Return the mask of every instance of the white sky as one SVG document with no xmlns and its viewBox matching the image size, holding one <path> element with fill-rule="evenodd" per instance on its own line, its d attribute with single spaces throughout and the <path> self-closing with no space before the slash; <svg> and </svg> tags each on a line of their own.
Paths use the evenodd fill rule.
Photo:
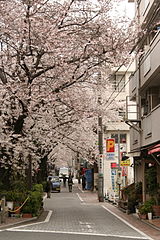
<svg viewBox="0 0 160 240">
<path fill-rule="evenodd" d="M 135 3 L 128 3 L 128 0 L 125 0 L 124 3 L 124 7 L 126 10 L 127 17 L 128 16 L 131 18 L 133 18 L 135 13 Z"/>
<path fill-rule="evenodd" d="M 118 3 L 119 7 L 119 14 L 123 16 L 124 14 L 125 13 L 127 17 L 130 17 L 128 18 L 133 19 L 135 12 L 135 4 L 133 3 L 128 3 L 128 0 L 122 0 L 122 2 L 120 3 Z M 115 4 L 116 5 L 115 8 L 117 8 L 117 4 Z"/>
<path fill-rule="evenodd" d="M 122 0 L 122 3 L 120 5 L 120 9 L 121 7 L 124 14 L 124 10 L 125 11 L 128 17 L 133 18 L 134 17 L 135 7 L 134 8 L 135 4 L 134 2 L 132 3 L 128 3 L 128 0 Z M 93 1 L 89 0 L 92 2 L 95 2 L 96 4 L 97 0 L 91 0 Z M 59 0 L 59 2 L 63 2 L 67 0 Z M 52 0 L 50 1 L 54 1 L 56 0 Z"/>
</svg>

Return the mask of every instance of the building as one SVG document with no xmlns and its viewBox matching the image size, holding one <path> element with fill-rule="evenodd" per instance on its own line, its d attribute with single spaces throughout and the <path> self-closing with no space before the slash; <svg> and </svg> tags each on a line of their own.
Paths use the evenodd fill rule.
<svg viewBox="0 0 160 240">
<path fill-rule="evenodd" d="M 125 109 L 120 107 L 117 111 L 118 111 L 119 117 L 117 120 L 104 122 L 104 161 L 103 165 L 104 185 L 104 194 L 109 200 L 114 201 L 116 197 L 119 197 L 120 192 L 119 190 L 126 186 L 130 184 L 134 181 L 133 168 L 133 160 L 131 157 L 126 161 L 121 161 L 123 155 L 128 155 L 130 151 L 130 129 L 128 125 L 124 122 L 123 118 L 125 114 Z M 125 104 L 125 100 L 129 93 L 129 83 L 128 85 L 130 75 L 134 72 L 135 68 L 134 62 L 129 68 L 121 67 L 118 71 L 114 73 L 112 79 L 111 77 L 110 81 L 112 85 L 112 89 L 111 92 L 115 91 L 116 101 L 121 102 Z M 114 153 L 110 153 L 107 146 L 110 141 L 114 140 L 114 150 L 113 148 Z"/>
<path fill-rule="evenodd" d="M 146 176 L 148 169 L 156 170 L 156 181 L 160 184 L 160 0 L 135 0 L 136 12 L 136 16 L 142 29 L 138 42 L 135 47 L 141 55 L 138 53 L 136 60 L 136 70 L 130 79 L 129 100 L 136 102 L 136 109 L 134 117 L 129 113 L 129 103 L 127 103 L 127 110 L 126 121 L 130 126 L 130 138 L 131 154 L 134 160 L 134 173 L 135 183 L 142 182 L 143 198 L 143 202 L 149 198 L 147 180 Z"/>
</svg>

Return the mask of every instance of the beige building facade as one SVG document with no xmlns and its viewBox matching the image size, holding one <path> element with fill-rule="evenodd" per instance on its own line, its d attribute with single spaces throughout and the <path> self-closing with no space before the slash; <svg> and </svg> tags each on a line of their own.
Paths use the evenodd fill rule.
<svg viewBox="0 0 160 240">
<path fill-rule="evenodd" d="M 128 110 L 127 113 L 126 122 L 131 126 L 130 131 L 130 144 L 131 152 L 134 162 L 134 178 L 136 183 L 142 182 L 143 196 L 143 201 L 145 201 L 148 197 L 146 174 L 149 169 L 156 169 L 156 181 L 160 183 L 160 0 L 135 0 L 136 16 L 142 29 L 139 40 L 136 46 L 135 46 L 139 53 L 141 52 L 136 59 L 136 69 L 130 80 L 129 91 L 129 98 L 136 103 L 136 118 L 130 115 Z"/>
<path fill-rule="evenodd" d="M 111 201 L 116 201 L 116 198 L 119 198 L 119 190 L 128 185 L 133 183 L 134 179 L 133 162 L 133 158 L 129 155 L 130 149 L 130 128 L 124 121 L 125 112 L 125 108 L 117 109 L 119 115 L 118 119 L 102 123 L 105 125 L 104 130 L 104 155 L 103 164 L 104 186 L 104 196 Z M 118 72 L 116 72 L 111 80 L 112 88 L 111 92 L 115 91 L 115 96 L 116 96 L 115 100 L 118 102 L 124 103 L 124 107 L 125 106 L 126 98 L 129 94 L 129 78 L 135 69 L 135 65 L 136 64 L 132 63 L 129 68 L 121 67 Z M 114 140 L 114 153 L 108 153 L 107 146 L 109 140 Z M 128 162 L 130 164 L 122 166 L 122 155 L 126 155 L 129 156 Z"/>
</svg>

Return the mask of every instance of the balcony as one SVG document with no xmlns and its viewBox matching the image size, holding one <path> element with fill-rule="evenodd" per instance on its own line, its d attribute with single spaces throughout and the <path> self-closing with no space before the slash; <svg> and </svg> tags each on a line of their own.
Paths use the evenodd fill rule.
<svg viewBox="0 0 160 240">
<path fill-rule="evenodd" d="M 139 104 L 137 104 L 139 100 L 138 97 L 139 99 L 138 95 L 134 100 L 133 102 L 130 97 L 131 96 L 127 96 L 126 99 L 126 112 L 124 120 L 126 124 L 127 124 L 131 127 L 135 129 L 136 131 L 140 132 L 141 130 L 140 125 L 141 127 L 141 123 L 139 113 Z"/>
<path fill-rule="evenodd" d="M 138 86 L 139 80 L 138 82 L 139 75 L 138 77 L 139 73 L 137 69 L 134 73 L 134 74 L 131 75 L 129 81 L 130 79 L 129 84 L 129 92 L 130 100 L 133 100 L 134 102 L 136 95 L 137 97 Z"/>
<path fill-rule="evenodd" d="M 140 81 L 141 79 L 140 87 L 142 88 L 146 86 L 146 85 L 155 86 L 159 85 L 160 69 L 160 54 L 158 54 L 160 51 L 160 31 L 158 31 L 151 43 L 147 46 L 147 50 L 141 61 L 140 66 Z"/>
<path fill-rule="evenodd" d="M 159 104 L 146 116 L 142 119 L 141 124 L 143 130 L 142 139 L 142 146 L 147 145 L 148 145 L 159 140 L 160 138 L 160 126 L 159 122 L 160 110 L 160 104 Z"/>
<path fill-rule="evenodd" d="M 146 24 L 148 22 L 152 22 L 152 19 L 154 15 L 156 10 L 158 7 L 158 1 L 156 0 L 141 0 L 139 5 L 140 21 L 140 25 Z"/>
</svg>

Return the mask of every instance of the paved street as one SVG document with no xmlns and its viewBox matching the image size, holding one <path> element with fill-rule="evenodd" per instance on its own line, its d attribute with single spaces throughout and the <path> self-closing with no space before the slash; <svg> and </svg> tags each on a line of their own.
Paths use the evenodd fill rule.
<svg viewBox="0 0 160 240">
<path fill-rule="evenodd" d="M 85 201 L 86 193 L 81 192 L 75 185 L 72 193 L 68 193 L 68 188 L 62 188 L 61 193 L 52 193 L 51 199 L 45 199 L 44 207 L 46 211 L 48 211 L 47 217 L 42 221 L 24 225 L 16 227 L 9 228 L 0 232 L 0 239 L 8 240 L 13 239 L 11 240 L 30 239 L 39 240 L 46 239 L 44 240 L 54 239 L 58 240 L 77 239 L 81 239 L 92 240 L 105 239 L 109 240 L 120 239 L 151 239 L 140 231 L 133 227 L 121 218 L 116 216 L 115 213 L 111 212 L 104 203 L 98 203 L 98 201 L 92 199 L 92 201 Z"/>
</svg>

